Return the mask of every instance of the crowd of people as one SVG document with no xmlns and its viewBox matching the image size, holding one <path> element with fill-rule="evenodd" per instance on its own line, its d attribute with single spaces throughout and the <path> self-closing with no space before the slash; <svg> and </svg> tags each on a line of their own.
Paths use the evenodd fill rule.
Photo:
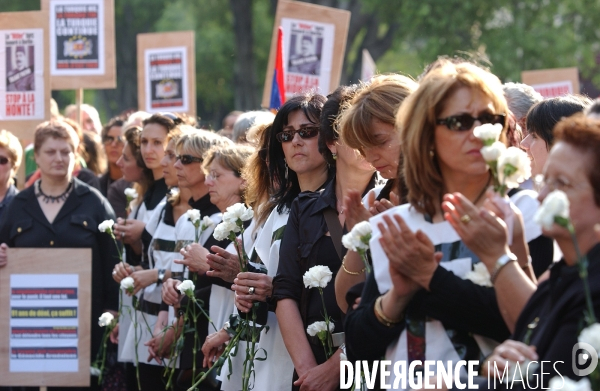
<svg viewBox="0 0 600 391">
<path fill-rule="evenodd" d="M 529 85 L 502 82 L 485 68 L 464 60 L 439 58 L 416 80 L 397 74 L 378 75 L 366 82 L 337 88 L 326 97 L 311 91 L 293 96 L 276 112 L 230 112 L 220 133 L 199 129 L 191 118 L 177 114 L 136 112 L 109 120 L 103 128 L 93 107 L 86 105 L 83 126 L 72 120 L 72 108 L 35 128 L 33 145 L 23 153 L 19 140 L 7 130 L 0 131 L 0 268 L 10 262 L 8 247 L 92 248 L 91 356 L 96 370 L 90 388 L 106 390 L 338 390 L 344 375 L 341 361 L 372 363 L 382 360 L 407 363 L 477 361 L 479 389 L 525 389 L 549 386 L 553 378 L 581 380 L 572 348 L 594 314 L 600 311 L 600 103 L 578 94 L 543 100 Z M 485 124 L 502 128 L 497 141 L 526 151 L 532 176 L 502 196 L 491 190 L 497 178 L 482 154 L 483 143 L 474 129 Z M 570 230 L 557 223 L 539 226 L 541 203 L 558 189 L 566 194 Z M 531 368 L 527 376 L 537 376 L 537 384 L 488 382 L 507 368 L 533 361 L 553 364 Z M 345 248 L 343 236 L 369 221 L 373 234 L 369 249 Z M 236 234 L 222 235 L 219 228 L 234 210 L 252 211 L 249 218 L 239 218 Z M 13 180 L 23 159 L 33 160 L 24 189 L 19 192 Z M 373 390 L 400 379 L 377 372 Z M 95 320 L 107 311 L 116 317 L 108 329 Z M 97 226 L 110 219 L 116 242 Z M 452 380 L 455 388 L 468 374 L 456 371 Z M 394 389 L 426 387 L 406 382 Z M 103 356 L 101 383 L 98 379 L 98 359 Z M 103 333 L 109 332 L 110 344 L 102 346 Z M 600 382 L 599 369 L 589 379 Z M 192 293 L 182 290 L 192 280 Z M 437 382 L 437 389 L 454 389 Z M 428 377 L 419 365 L 419 377 Z"/>
</svg>

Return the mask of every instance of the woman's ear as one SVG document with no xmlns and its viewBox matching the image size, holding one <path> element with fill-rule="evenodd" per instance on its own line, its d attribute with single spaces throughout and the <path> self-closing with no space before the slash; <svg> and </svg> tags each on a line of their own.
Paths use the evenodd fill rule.
<svg viewBox="0 0 600 391">
<path fill-rule="evenodd" d="M 337 153 L 337 143 L 335 142 L 331 143 L 327 143 L 327 146 L 330 151 L 333 155 L 336 155 Z"/>
</svg>

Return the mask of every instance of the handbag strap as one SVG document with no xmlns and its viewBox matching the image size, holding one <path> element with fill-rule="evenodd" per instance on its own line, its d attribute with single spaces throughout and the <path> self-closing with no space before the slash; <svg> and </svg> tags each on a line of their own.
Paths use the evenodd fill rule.
<svg viewBox="0 0 600 391">
<path fill-rule="evenodd" d="M 329 208 L 324 210 L 323 214 L 333 242 L 336 251 L 340 260 L 342 260 L 342 228 L 339 222 L 337 214 L 333 209 Z"/>
</svg>

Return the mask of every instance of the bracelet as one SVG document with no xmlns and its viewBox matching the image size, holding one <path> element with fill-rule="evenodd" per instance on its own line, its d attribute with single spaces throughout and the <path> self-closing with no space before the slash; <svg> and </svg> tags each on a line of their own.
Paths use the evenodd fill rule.
<svg viewBox="0 0 600 391">
<path fill-rule="evenodd" d="M 490 280 L 492 284 L 494 284 L 499 274 L 504 267 L 505 266 L 511 262 L 516 261 L 517 261 L 517 257 L 513 254 L 512 253 L 508 253 L 501 256 L 496 262 L 493 273 L 492 274 Z"/>
<path fill-rule="evenodd" d="M 357 272 L 353 272 L 348 270 L 345 266 L 345 256 L 344 259 L 342 261 L 342 267 L 344 271 L 348 274 L 353 275 L 359 275 L 365 272 L 366 271 L 366 267 Z"/>
<path fill-rule="evenodd" d="M 382 304 L 382 300 L 383 296 L 380 296 L 376 299 L 374 307 L 374 312 L 378 321 L 387 327 L 392 327 L 399 323 L 403 319 L 402 315 L 400 319 L 396 320 L 389 319 L 383 312 Z"/>
</svg>

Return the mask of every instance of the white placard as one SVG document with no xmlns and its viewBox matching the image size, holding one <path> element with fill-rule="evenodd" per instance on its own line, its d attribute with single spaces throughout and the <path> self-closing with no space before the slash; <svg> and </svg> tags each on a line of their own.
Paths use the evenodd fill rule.
<svg viewBox="0 0 600 391">
<path fill-rule="evenodd" d="M 145 77 L 145 87 L 146 105 L 145 110 L 152 113 L 169 111 L 178 112 L 188 112 L 188 95 L 187 62 L 186 47 L 182 46 L 180 47 L 175 47 L 152 49 L 144 50 Z"/>
<path fill-rule="evenodd" d="M 10 351 L 9 372 L 16 372 L 44 372 L 78 372 L 79 304 L 79 276 L 75 274 L 11 274 L 10 279 Z"/>
<path fill-rule="evenodd" d="M 105 75 L 105 41 L 104 0 L 50 0 L 50 71 L 51 75 L 62 76 L 97 75 Z"/>
<path fill-rule="evenodd" d="M 333 24 L 298 19 L 282 18 L 281 25 L 283 29 L 284 43 L 283 47 L 284 55 L 283 65 L 284 67 L 286 100 L 298 93 L 312 90 L 325 95 L 329 93 L 335 33 L 335 28 Z"/>
<path fill-rule="evenodd" d="M 571 94 L 574 92 L 573 83 L 569 80 L 563 80 L 565 81 L 550 82 L 552 83 L 535 84 L 531 85 L 534 89 L 542 95 L 544 99 L 547 99 L 562 96 L 567 94 Z"/>
<path fill-rule="evenodd" d="M 44 119 L 44 111 L 46 102 L 44 100 L 44 64 L 43 29 L 21 29 L 19 30 L 0 30 L 0 77 L 2 81 L 0 85 L 0 120 L 27 120 Z"/>
</svg>

